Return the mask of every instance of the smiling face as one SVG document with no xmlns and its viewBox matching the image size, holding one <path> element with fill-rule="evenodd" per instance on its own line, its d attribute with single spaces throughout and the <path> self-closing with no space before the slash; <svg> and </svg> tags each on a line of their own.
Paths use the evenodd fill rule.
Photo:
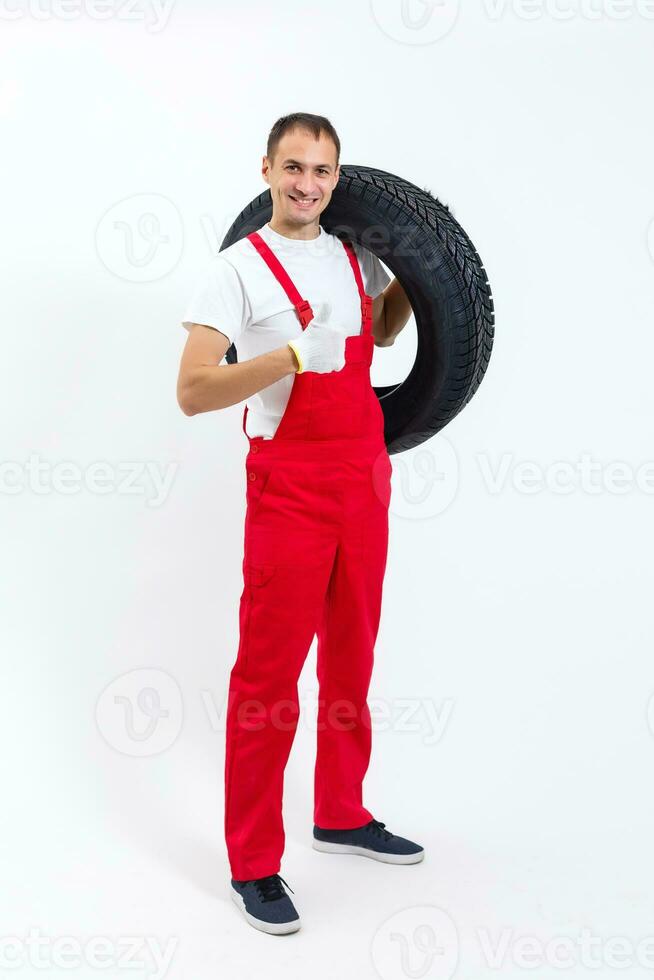
<svg viewBox="0 0 654 980">
<path fill-rule="evenodd" d="M 340 169 L 336 162 L 336 148 L 332 140 L 323 131 L 317 141 L 311 132 L 296 128 L 283 135 L 278 144 L 272 161 L 265 155 L 263 159 L 262 172 L 265 181 L 270 185 L 273 209 L 270 225 L 277 232 L 288 237 L 311 239 L 319 235 L 319 216 L 329 203 L 333 190 L 339 179 Z"/>
</svg>

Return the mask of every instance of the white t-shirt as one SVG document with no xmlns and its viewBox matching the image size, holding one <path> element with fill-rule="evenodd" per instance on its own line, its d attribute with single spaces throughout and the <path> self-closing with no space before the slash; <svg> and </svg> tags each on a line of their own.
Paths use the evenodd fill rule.
<svg viewBox="0 0 654 980">
<path fill-rule="evenodd" d="M 202 272 L 182 322 L 187 330 L 193 322 L 215 328 L 236 344 L 239 363 L 283 346 L 302 332 L 300 321 L 283 288 L 250 241 L 244 237 L 219 253 Z M 315 317 L 343 330 L 346 336 L 359 334 L 361 327 L 360 299 L 351 265 L 342 243 L 337 236 L 327 233 L 320 225 L 320 235 L 309 241 L 288 238 L 277 233 L 266 224 L 257 230 L 282 264 L 302 297 L 310 303 Z M 246 424 L 248 435 L 272 438 L 286 408 L 295 375 L 290 374 L 249 397 L 246 402 L 248 409 Z M 374 298 L 387 286 L 391 279 L 377 257 L 361 245 L 352 243 L 359 262 L 365 291 Z"/>
</svg>

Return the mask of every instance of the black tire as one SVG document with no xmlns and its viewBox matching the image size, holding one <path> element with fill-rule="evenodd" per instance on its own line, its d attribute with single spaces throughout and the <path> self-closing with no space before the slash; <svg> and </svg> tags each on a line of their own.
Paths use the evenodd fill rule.
<svg viewBox="0 0 654 980">
<path fill-rule="evenodd" d="M 494 338 L 494 307 L 487 276 L 475 247 L 447 207 L 428 191 L 387 172 L 363 166 L 341 165 L 341 177 L 319 222 L 327 232 L 359 243 L 379 257 L 400 281 L 410 301 L 415 318 L 418 338 L 416 360 L 407 378 L 397 384 L 375 388 L 385 417 L 385 440 L 390 454 L 413 448 L 437 433 L 461 411 L 478 389 L 488 366 Z M 234 221 L 221 246 L 221 251 L 267 222 L 273 213 L 269 189 L 249 203 Z M 225 354 L 229 364 L 238 360 L 235 344 Z"/>
</svg>

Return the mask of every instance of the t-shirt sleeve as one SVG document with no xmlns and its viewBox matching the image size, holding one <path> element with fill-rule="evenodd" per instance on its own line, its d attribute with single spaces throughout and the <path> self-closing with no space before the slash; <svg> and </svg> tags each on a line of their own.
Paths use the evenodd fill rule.
<svg viewBox="0 0 654 980">
<path fill-rule="evenodd" d="M 232 344 L 246 328 L 250 318 L 250 309 L 240 276 L 231 263 L 220 256 L 216 256 L 200 275 L 196 283 L 195 288 L 184 314 L 182 324 L 188 331 L 192 323 L 203 324 L 218 330 L 227 336 Z"/>
<path fill-rule="evenodd" d="M 387 285 L 391 282 L 391 278 L 386 271 L 378 257 L 372 252 L 357 243 L 355 246 L 355 251 L 360 261 L 364 286 L 366 293 L 374 298 L 384 290 Z"/>
</svg>

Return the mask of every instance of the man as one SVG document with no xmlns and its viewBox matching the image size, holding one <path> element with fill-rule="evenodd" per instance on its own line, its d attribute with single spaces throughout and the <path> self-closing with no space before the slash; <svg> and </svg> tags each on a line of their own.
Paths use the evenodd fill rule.
<svg viewBox="0 0 654 980">
<path fill-rule="evenodd" d="M 371 751 L 370 715 L 366 701 L 379 622 L 387 551 L 391 464 L 384 441 L 383 413 L 369 378 L 373 346 L 390 346 L 412 312 L 405 293 L 370 251 L 326 233 L 318 222 L 339 179 L 340 141 L 330 121 L 321 116 L 298 113 L 280 118 L 270 132 L 261 171 L 271 190 L 273 213 L 268 224 L 222 251 L 212 262 L 189 305 L 183 324 L 189 331 L 179 371 L 178 402 L 187 416 L 223 408 L 247 399 L 242 426 L 251 446 L 246 459 L 246 508 L 239 650 L 230 676 L 225 765 L 225 834 L 232 876 L 231 895 L 251 925 L 272 935 L 297 931 L 301 921 L 279 873 L 285 839 L 282 816 L 283 775 L 299 718 L 297 681 L 314 636 L 318 637 L 317 671 L 320 684 L 316 765 L 313 846 L 321 851 L 359 854 L 395 864 L 417 863 L 425 855 L 422 846 L 389 832 L 362 804 L 362 783 Z M 219 366 L 227 349 L 237 340 L 239 363 Z"/>
</svg>

